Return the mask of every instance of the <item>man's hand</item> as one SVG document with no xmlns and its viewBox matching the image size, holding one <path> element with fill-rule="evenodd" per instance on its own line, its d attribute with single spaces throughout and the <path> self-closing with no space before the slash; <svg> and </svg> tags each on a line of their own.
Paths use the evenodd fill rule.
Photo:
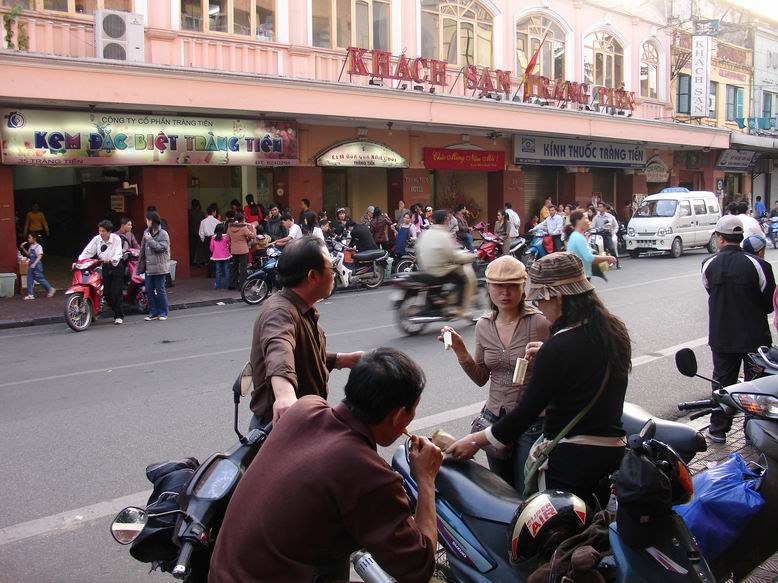
<svg viewBox="0 0 778 583">
<path fill-rule="evenodd" d="M 361 359 L 364 353 L 363 351 L 356 351 L 358 352 L 344 353 L 339 353 L 336 363 L 336 368 L 353 368 Z"/>
<path fill-rule="evenodd" d="M 433 483 L 443 460 L 443 452 L 425 437 L 413 435 L 410 439 L 410 464 L 413 476 L 418 480 L 428 480 Z"/>
<path fill-rule="evenodd" d="M 281 417 L 297 400 L 296 396 L 293 394 L 289 395 L 286 395 L 281 398 L 276 398 L 276 399 L 273 405 L 273 424 L 275 425 Z"/>
<path fill-rule="evenodd" d="M 275 398 L 273 406 L 273 424 L 275 425 L 280 418 L 297 400 L 296 393 L 294 387 L 288 379 L 278 376 L 273 376 L 271 379 L 271 385 Z"/>
</svg>

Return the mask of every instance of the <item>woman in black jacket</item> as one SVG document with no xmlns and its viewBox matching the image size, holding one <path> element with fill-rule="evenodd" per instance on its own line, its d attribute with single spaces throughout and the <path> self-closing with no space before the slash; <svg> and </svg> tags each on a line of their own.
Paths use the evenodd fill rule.
<svg viewBox="0 0 778 583">
<path fill-rule="evenodd" d="M 606 309 L 585 277 L 581 260 L 571 253 L 553 253 L 537 261 L 529 270 L 528 301 L 534 301 L 551 324 L 552 337 L 543 343 L 530 343 L 527 348 L 527 359 L 534 359 L 534 371 L 528 387 L 517 407 L 486 430 L 466 436 L 451 446 L 447 452 L 458 458 L 470 458 L 486 444 L 508 444 L 521 435 L 545 409 L 544 439 L 551 442 L 577 414 L 593 402 L 592 406 L 550 453 L 547 469 L 544 473 L 545 489 L 558 489 L 571 492 L 588 501 L 594 493 L 604 506 L 609 496 L 608 476 L 619 467 L 625 446 L 621 418 L 631 363 L 631 342 L 625 324 Z"/>
</svg>

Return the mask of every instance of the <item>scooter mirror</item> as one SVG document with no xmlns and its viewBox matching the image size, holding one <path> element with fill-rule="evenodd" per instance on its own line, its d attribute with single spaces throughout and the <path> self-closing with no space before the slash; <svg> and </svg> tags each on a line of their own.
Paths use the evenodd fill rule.
<svg viewBox="0 0 778 583">
<path fill-rule="evenodd" d="M 698 368 L 695 354 L 690 348 L 684 348 L 675 353 L 675 360 L 678 371 L 685 376 L 689 377 L 693 377 L 697 374 Z"/>
<path fill-rule="evenodd" d="M 240 388 L 241 394 L 244 398 L 249 393 L 253 385 L 253 368 L 250 362 L 247 362 L 242 371 L 240 381 Z"/>
<path fill-rule="evenodd" d="M 111 523 L 111 533 L 113 537 L 119 544 L 126 545 L 131 543 L 138 537 L 148 521 L 148 515 L 145 510 L 137 507 L 127 507 L 120 511 Z"/>
</svg>

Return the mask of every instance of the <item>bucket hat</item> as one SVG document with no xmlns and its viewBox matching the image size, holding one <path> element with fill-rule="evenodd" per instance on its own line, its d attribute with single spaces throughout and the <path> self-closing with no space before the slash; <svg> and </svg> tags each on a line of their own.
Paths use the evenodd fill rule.
<svg viewBox="0 0 778 583">
<path fill-rule="evenodd" d="M 594 289 L 593 285 L 588 281 L 584 273 L 582 260 L 577 256 L 568 252 L 557 252 L 548 255 L 536 261 L 529 269 L 529 277 L 530 281 L 527 294 L 527 301 L 547 300 L 553 297 L 582 294 Z"/>
<path fill-rule="evenodd" d="M 485 273 L 485 278 L 488 283 L 499 284 L 523 284 L 526 280 L 527 276 L 527 272 L 523 263 L 514 257 L 509 255 L 504 255 L 491 262 L 487 267 Z"/>
</svg>

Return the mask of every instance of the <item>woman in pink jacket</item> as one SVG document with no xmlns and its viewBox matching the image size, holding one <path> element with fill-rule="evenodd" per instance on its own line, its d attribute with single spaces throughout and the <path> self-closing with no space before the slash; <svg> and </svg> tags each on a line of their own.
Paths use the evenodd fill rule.
<svg viewBox="0 0 778 583">
<path fill-rule="evenodd" d="M 224 288 L 228 287 L 230 280 L 230 263 L 232 256 L 230 250 L 230 238 L 225 235 L 225 229 L 223 223 L 218 223 L 215 228 L 214 235 L 211 239 L 210 244 L 210 259 L 214 262 L 215 268 L 215 278 L 214 289 L 219 289 L 222 285 L 222 277 Z"/>
</svg>

